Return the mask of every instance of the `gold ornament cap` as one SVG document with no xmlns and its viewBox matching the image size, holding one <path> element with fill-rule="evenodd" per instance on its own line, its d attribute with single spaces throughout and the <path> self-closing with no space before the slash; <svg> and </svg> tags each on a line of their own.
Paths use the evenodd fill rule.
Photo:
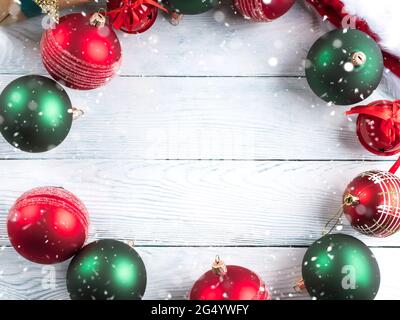
<svg viewBox="0 0 400 320">
<path fill-rule="evenodd" d="M 359 67 L 366 63 L 367 59 L 367 58 L 366 54 L 360 51 L 358 52 L 354 52 L 351 57 L 351 63 L 352 63 L 354 67 Z"/>
<path fill-rule="evenodd" d="M 300 279 L 295 285 L 294 287 L 293 287 L 296 292 L 301 293 L 303 290 L 304 292 L 305 286 L 305 284 L 303 279 Z"/>
<path fill-rule="evenodd" d="M 98 28 L 100 28 L 104 27 L 106 23 L 106 19 L 105 14 L 104 16 L 101 12 L 97 12 L 93 14 L 92 15 L 90 18 L 90 25 L 94 26 Z"/>
<path fill-rule="evenodd" d="M 170 23 L 174 26 L 178 26 L 181 21 L 183 18 L 183 14 L 180 13 L 176 11 L 173 11 L 171 14 L 171 16 L 169 20 Z"/>
<path fill-rule="evenodd" d="M 346 206 L 354 206 L 360 203 L 359 199 L 360 198 L 349 193 L 347 193 L 344 197 L 344 203 L 342 203 Z"/>
<path fill-rule="evenodd" d="M 220 259 L 219 255 L 217 255 L 214 262 L 212 266 L 212 271 L 216 274 L 220 276 L 222 276 L 226 274 L 227 272 L 227 267 L 224 262 Z"/>
</svg>

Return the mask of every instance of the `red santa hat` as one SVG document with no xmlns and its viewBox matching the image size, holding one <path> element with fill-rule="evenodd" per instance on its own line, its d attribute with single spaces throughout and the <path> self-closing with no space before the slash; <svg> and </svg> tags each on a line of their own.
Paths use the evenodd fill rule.
<svg viewBox="0 0 400 320">
<path fill-rule="evenodd" d="M 366 33 L 376 40 L 383 52 L 385 67 L 389 70 L 385 76 L 389 81 L 385 83 L 389 86 L 389 90 L 396 95 L 400 95 L 400 39 L 399 35 L 400 25 L 400 20 L 397 14 L 400 10 L 400 1 L 396 0 L 321 0 L 307 0 L 324 19 L 328 19 L 335 27 L 342 28 L 356 28 Z"/>
</svg>

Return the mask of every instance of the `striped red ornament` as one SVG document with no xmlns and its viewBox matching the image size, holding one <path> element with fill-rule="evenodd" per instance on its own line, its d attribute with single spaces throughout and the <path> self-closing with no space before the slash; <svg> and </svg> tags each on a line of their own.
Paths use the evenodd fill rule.
<svg viewBox="0 0 400 320">
<path fill-rule="evenodd" d="M 59 187 L 37 187 L 21 195 L 15 202 L 9 212 L 7 224 L 9 238 L 11 243 L 18 253 L 27 259 L 34 262 L 44 264 L 51 264 L 64 261 L 72 257 L 84 244 L 88 234 L 89 219 L 87 210 L 82 201 L 69 191 Z"/>
<path fill-rule="evenodd" d="M 105 84 L 114 77 L 120 66 L 122 53 L 120 43 L 115 33 L 112 28 L 104 24 L 96 25 L 91 18 L 80 14 L 70 14 L 62 17 L 54 29 L 49 29 L 43 34 L 40 46 L 44 65 L 52 77 L 59 81 L 66 86 L 75 89 L 86 90 L 95 89 Z"/>
<path fill-rule="evenodd" d="M 235 6 L 240 13 L 246 18 L 248 18 L 254 21 L 263 22 L 267 22 L 272 21 L 278 18 L 284 14 L 292 7 L 296 0 L 234 0 Z"/>
<path fill-rule="evenodd" d="M 378 237 L 386 237 L 392 235 L 400 229 L 400 180 L 393 172 L 379 171 L 368 171 L 362 173 L 350 182 L 343 195 L 343 211 L 353 228 L 366 235 Z"/>
</svg>

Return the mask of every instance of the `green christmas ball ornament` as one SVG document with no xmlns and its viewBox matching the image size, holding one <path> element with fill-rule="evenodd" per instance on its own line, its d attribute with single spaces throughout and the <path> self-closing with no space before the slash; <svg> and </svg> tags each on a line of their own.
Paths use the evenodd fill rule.
<svg viewBox="0 0 400 320">
<path fill-rule="evenodd" d="M 203 13 L 213 8 L 218 4 L 218 0 L 163 0 L 167 8 L 171 10 L 180 14 L 194 15 Z"/>
<path fill-rule="evenodd" d="M 69 98 L 65 90 L 56 82 L 49 78 L 37 75 L 30 75 L 18 78 L 6 86 L 0 96 L 0 131 L 4 138 L 14 147 L 27 152 L 44 152 L 52 149 L 60 144 L 67 136 L 71 128 L 73 117 L 73 109 Z"/>
<path fill-rule="evenodd" d="M 378 264 L 373 254 L 367 246 L 359 240 L 351 236 L 343 234 L 327 234 L 312 244 L 307 251 L 303 259 L 302 270 L 302 274 L 305 287 L 310 295 L 315 299 L 328 300 L 373 300 L 378 292 L 380 284 L 380 273 Z"/>
<path fill-rule="evenodd" d="M 316 95 L 327 102 L 331 102 L 338 105 L 348 105 L 357 103 L 365 99 L 372 94 L 379 84 L 381 80 L 383 72 L 383 58 L 381 50 L 374 40 L 366 34 L 358 30 L 352 29 L 338 29 L 329 32 L 321 37 L 314 43 L 309 52 L 305 64 L 306 77 L 309 85 Z"/>
<path fill-rule="evenodd" d="M 142 299 L 145 291 L 147 279 L 145 266 L 139 254 L 130 246 L 120 241 L 108 239 L 104 239 L 90 243 L 78 252 L 69 265 L 67 273 L 67 288 L 72 300 L 137 300 Z"/>
</svg>

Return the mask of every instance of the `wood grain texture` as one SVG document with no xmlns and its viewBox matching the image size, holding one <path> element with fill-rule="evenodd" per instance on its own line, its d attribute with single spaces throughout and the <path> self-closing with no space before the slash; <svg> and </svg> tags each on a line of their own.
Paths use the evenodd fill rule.
<svg viewBox="0 0 400 320">
<path fill-rule="evenodd" d="M 148 283 L 144 299 L 186 299 L 193 283 L 209 268 L 216 254 L 220 254 L 226 263 L 240 265 L 249 268 L 258 273 L 270 289 L 273 299 L 310 299 L 307 292 L 297 293 L 293 290 L 293 286 L 301 277 L 301 264 L 306 248 L 166 248 L 136 248 L 143 258 L 148 272 Z M 68 262 L 51 267 L 31 263 L 19 257 L 12 248 L 4 248 L 0 253 L 1 264 L 0 271 L 0 299 L 69 299 L 65 283 L 65 278 Z M 398 288 L 400 278 L 394 259 L 400 259 L 400 252 L 396 249 L 380 249 L 376 248 L 372 250 L 378 261 L 381 273 L 381 285 L 376 299 L 400 299 Z M 50 279 L 54 275 L 54 284 Z"/>
<path fill-rule="evenodd" d="M 75 106 L 82 106 L 86 113 L 85 117 L 75 122 L 67 139 L 57 148 L 47 153 L 31 154 L 19 151 L 10 146 L 4 139 L 0 139 L 0 157 L 24 159 L 62 158 L 139 159 L 339 159 L 383 159 L 369 153 L 361 146 L 355 133 L 355 117 L 351 118 L 344 116 L 345 107 L 328 106 L 312 93 L 304 79 L 287 78 L 143 78 L 119 77 L 103 88 L 88 92 L 68 90 Z M 13 76 L 0 76 L 0 90 L 16 77 Z M 384 94 L 377 92 L 368 100 L 386 98 Z"/>
<path fill-rule="evenodd" d="M 160 17 L 149 31 L 141 35 L 130 35 L 119 33 L 124 53 L 121 75 L 204 75 L 209 76 L 288 75 L 303 75 L 303 60 L 311 45 L 321 33 L 318 18 L 310 15 L 301 1 L 286 15 L 272 23 L 251 23 L 238 14 L 235 14 L 229 5 L 230 1 L 225 0 L 223 5 L 219 8 L 198 16 L 185 16 L 179 26 L 173 27 L 160 13 Z M 0 73 L 22 74 L 29 73 L 44 73 L 39 51 L 39 43 L 43 30 L 41 17 L 0 29 Z M 268 63 L 270 58 L 277 58 L 277 65 Z M 95 9 L 84 8 L 76 10 L 90 12 Z"/>
<path fill-rule="evenodd" d="M 275 246 L 308 245 L 320 237 L 324 226 L 341 205 L 341 196 L 348 182 L 359 173 L 372 168 L 387 170 L 390 164 L 386 162 L 361 162 L 349 161 L 331 162 L 309 161 L 305 162 L 259 161 L 111 161 L 80 160 L 22 161 L 3 161 L 0 170 L 2 181 L 0 188 L 1 199 L 0 204 L 0 243 L 8 244 L 5 225 L 6 213 L 18 196 L 33 187 L 49 185 L 65 187 L 83 200 L 89 209 L 91 224 L 91 235 L 95 237 L 131 239 L 139 245 L 244 246 Z M 384 239 L 361 237 L 367 244 L 375 246 L 398 246 L 400 234 Z M 344 232 L 358 236 L 345 222 Z"/>
</svg>

